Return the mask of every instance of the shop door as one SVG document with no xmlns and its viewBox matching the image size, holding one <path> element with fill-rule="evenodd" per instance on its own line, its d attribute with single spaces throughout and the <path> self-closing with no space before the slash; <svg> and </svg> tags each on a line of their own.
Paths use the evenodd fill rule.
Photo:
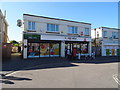
<svg viewBox="0 0 120 90">
<path fill-rule="evenodd" d="M 72 44 L 68 43 L 66 44 L 65 45 L 65 55 L 66 57 L 69 53 L 69 56 L 72 52 Z"/>
<path fill-rule="evenodd" d="M 81 46 L 80 43 L 73 43 L 73 48 L 72 46 L 73 50 L 72 51 L 74 56 L 78 56 L 81 50 Z"/>
<path fill-rule="evenodd" d="M 70 54 L 74 56 L 78 56 L 78 54 L 79 54 L 81 49 L 80 48 L 80 44 L 78 43 L 71 43 L 73 44 L 69 43 L 67 45 L 66 43 L 65 50 L 65 54 L 67 57 L 67 54 Z"/>
<path fill-rule="evenodd" d="M 70 51 L 70 54 L 74 56 L 78 56 L 80 53 L 80 55 L 84 55 L 88 54 L 88 43 L 68 43 L 66 44 L 65 53 L 66 57 L 67 55 Z"/>
</svg>

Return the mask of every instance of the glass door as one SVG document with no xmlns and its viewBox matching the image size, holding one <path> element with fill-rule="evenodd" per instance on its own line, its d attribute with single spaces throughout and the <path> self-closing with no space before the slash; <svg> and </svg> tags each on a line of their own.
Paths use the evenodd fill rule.
<svg viewBox="0 0 120 90">
<path fill-rule="evenodd" d="M 65 43 L 65 55 L 66 57 L 69 53 L 69 55 L 72 54 L 72 44 L 71 43 L 67 43 L 66 45 Z"/>
</svg>

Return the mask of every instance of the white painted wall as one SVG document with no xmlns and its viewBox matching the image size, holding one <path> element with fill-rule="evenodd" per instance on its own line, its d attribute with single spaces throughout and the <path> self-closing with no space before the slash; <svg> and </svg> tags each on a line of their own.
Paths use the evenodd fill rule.
<svg viewBox="0 0 120 90">
<path fill-rule="evenodd" d="M 27 48 L 24 47 L 23 53 L 23 58 L 26 59 L 27 59 Z M 26 45 L 27 47 L 27 39 L 24 39 L 24 46 Z"/>
<path fill-rule="evenodd" d="M 66 21 L 58 20 L 51 19 L 39 17 L 36 17 L 24 15 L 23 18 L 24 23 L 23 27 L 23 31 L 26 32 L 28 32 L 27 30 L 28 30 L 28 21 L 34 21 L 36 24 L 36 32 L 35 32 L 33 33 L 43 34 L 48 34 L 46 33 L 47 29 L 47 23 L 56 24 L 60 25 L 59 26 L 59 30 L 60 34 L 58 35 L 68 35 L 68 26 L 77 26 L 78 28 L 78 34 L 80 35 L 82 31 L 84 35 L 85 29 L 85 28 L 89 28 L 89 37 L 87 36 L 81 37 L 77 37 L 77 41 L 84 41 L 84 38 L 88 39 L 86 40 L 90 42 L 89 45 L 89 53 L 91 56 L 91 26 L 90 24 L 78 23 Z M 53 32 L 52 36 L 46 35 L 41 35 L 41 39 L 44 40 L 60 40 L 62 41 L 62 39 L 65 40 L 65 36 L 57 36 L 57 38 Z M 61 57 L 65 57 L 65 44 L 64 42 L 61 42 L 61 48 L 62 46 L 61 51 Z M 24 59 L 28 58 L 27 57 L 27 50 L 28 49 L 24 48 Z M 24 45 L 27 45 L 27 40 L 22 40 L 24 41 Z M 30 33 L 32 34 L 33 32 L 29 32 Z M 41 31 L 43 32 L 40 32 Z M 64 33 L 61 33 L 62 32 Z"/>
<path fill-rule="evenodd" d="M 39 17 L 28 16 L 24 15 L 23 17 L 24 21 L 24 31 L 27 31 L 28 26 L 27 22 L 29 21 L 33 21 L 36 22 L 36 31 L 39 32 L 40 32 L 41 29 L 43 31 L 40 33 L 46 33 L 47 29 L 47 23 L 56 24 L 60 25 L 59 26 L 59 32 L 63 31 L 63 33 L 61 34 L 66 35 L 67 35 L 68 31 L 68 26 L 77 26 L 78 28 L 78 34 L 80 34 L 80 32 L 84 32 L 85 30 L 85 28 L 89 28 L 89 35 L 91 35 L 91 25 L 87 24 L 79 23 L 72 22 L 59 20 L 50 19 Z"/>
<path fill-rule="evenodd" d="M 61 42 L 61 57 L 65 57 L 65 42 Z"/>
</svg>

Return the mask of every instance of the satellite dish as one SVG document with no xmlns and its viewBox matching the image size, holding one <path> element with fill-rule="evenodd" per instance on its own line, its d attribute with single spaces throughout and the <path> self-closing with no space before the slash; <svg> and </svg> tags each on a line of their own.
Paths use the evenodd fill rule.
<svg viewBox="0 0 120 90">
<path fill-rule="evenodd" d="M 22 21 L 23 20 L 19 19 L 17 21 L 17 26 L 20 27 L 22 26 Z"/>
</svg>

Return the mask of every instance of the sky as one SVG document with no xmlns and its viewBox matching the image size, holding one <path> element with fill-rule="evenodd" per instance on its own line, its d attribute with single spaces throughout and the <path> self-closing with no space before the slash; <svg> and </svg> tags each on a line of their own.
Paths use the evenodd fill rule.
<svg viewBox="0 0 120 90">
<path fill-rule="evenodd" d="M 8 36 L 10 40 L 22 41 L 22 28 L 18 27 L 17 24 L 16 25 L 18 19 L 23 19 L 23 14 L 29 14 L 52 17 L 66 19 L 76 21 L 91 23 L 93 25 L 90 27 L 95 28 L 100 27 L 102 26 L 116 28 L 118 27 L 118 3 L 116 2 L 0 2 L 0 9 L 4 12 L 6 9 L 6 20 L 7 20 L 9 25 L 8 30 Z"/>
</svg>

